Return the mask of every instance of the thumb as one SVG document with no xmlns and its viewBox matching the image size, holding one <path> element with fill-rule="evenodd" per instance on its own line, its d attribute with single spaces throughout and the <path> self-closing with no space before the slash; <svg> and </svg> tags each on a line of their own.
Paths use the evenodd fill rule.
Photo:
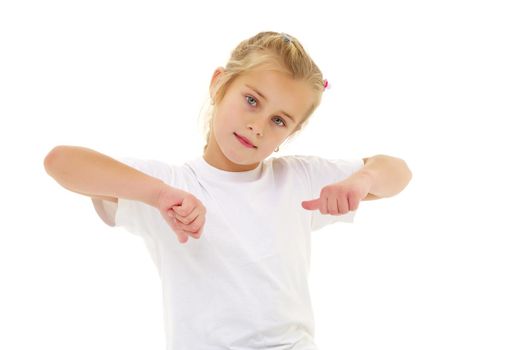
<svg viewBox="0 0 525 350">
<path fill-rule="evenodd" d="M 172 209 L 179 215 L 180 215 L 184 216 L 188 214 L 189 201 L 187 201 L 183 200 L 183 201 L 181 204 L 173 206 Z"/>
<path fill-rule="evenodd" d="M 303 201 L 302 203 L 302 207 L 305 209 L 310 210 L 316 210 L 320 208 L 320 198 L 318 198 L 316 199 L 307 201 Z"/>
</svg>

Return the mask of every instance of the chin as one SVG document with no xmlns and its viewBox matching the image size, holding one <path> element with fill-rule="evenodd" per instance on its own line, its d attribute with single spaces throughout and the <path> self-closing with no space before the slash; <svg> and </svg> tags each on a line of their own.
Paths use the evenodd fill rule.
<svg viewBox="0 0 525 350">
<path fill-rule="evenodd" d="M 234 157 L 227 157 L 230 161 L 236 164 L 241 165 L 250 165 L 258 162 L 259 161 L 252 158 L 240 157 L 232 156 Z"/>
<path fill-rule="evenodd" d="M 244 156 L 237 154 L 236 154 L 233 151 L 231 155 L 226 155 L 225 153 L 225 157 L 231 161 L 233 163 L 242 166 L 247 166 L 255 164 L 257 164 L 262 160 L 258 158 L 260 157 L 254 158 L 256 157 Z"/>
<path fill-rule="evenodd" d="M 243 157 L 242 157 L 233 149 L 231 149 L 220 147 L 222 153 L 225 158 L 231 162 L 235 164 L 243 165 L 246 163 L 243 161 Z"/>
</svg>

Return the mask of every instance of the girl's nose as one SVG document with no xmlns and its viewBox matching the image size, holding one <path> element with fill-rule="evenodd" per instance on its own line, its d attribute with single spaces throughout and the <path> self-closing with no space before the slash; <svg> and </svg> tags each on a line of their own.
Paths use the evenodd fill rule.
<svg viewBox="0 0 525 350">
<path fill-rule="evenodd" d="M 255 120 L 248 125 L 249 129 L 262 136 L 263 135 L 263 131 L 262 133 L 264 126 L 261 124 L 263 123 L 262 121 L 258 123 Z"/>
</svg>

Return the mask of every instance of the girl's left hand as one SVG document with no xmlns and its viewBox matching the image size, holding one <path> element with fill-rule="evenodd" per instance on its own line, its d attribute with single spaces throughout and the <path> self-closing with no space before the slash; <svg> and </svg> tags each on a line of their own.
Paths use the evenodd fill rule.
<svg viewBox="0 0 525 350">
<path fill-rule="evenodd" d="M 321 214 L 340 215 L 344 215 L 350 211 L 354 211 L 358 209 L 360 201 L 366 197 L 372 186 L 372 178 L 366 174 L 358 171 L 342 181 L 328 185 L 322 188 L 319 198 L 312 200 L 302 202 L 302 208 L 309 210 L 320 210 Z"/>
</svg>

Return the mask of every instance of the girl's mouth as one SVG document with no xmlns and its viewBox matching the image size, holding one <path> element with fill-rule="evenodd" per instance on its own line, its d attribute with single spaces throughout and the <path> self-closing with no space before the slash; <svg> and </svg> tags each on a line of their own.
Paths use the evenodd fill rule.
<svg viewBox="0 0 525 350">
<path fill-rule="evenodd" d="M 251 142 L 243 137 L 238 135 L 239 134 L 234 133 L 234 134 L 239 141 L 245 146 L 249 148 L 258 148 L 252 144 L 251 143 Z"/>
</svg>

